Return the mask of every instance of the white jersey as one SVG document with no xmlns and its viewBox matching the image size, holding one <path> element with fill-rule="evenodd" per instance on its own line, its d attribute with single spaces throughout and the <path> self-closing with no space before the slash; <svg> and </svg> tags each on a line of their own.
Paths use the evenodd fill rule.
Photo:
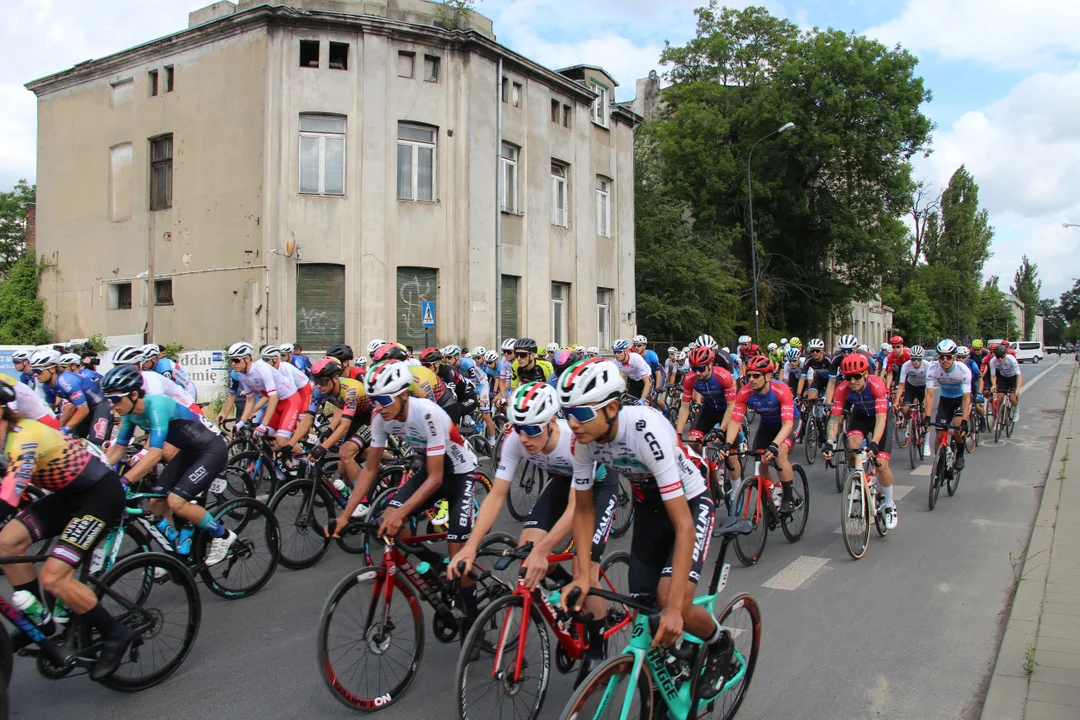
<svg viewBox="0 0 1080 720">
<path fill-rule="evenodd" d="M 274 393 L 280 400 L 287 399 L 297 392 L 296 385 L 279 370 L 274 368 L 263 360 L 253 361 L 247 373 L 236 371 L 243 391 L 245 395 L 259 394 L 268 397 Z"/>
<path fill-rule="evenodd" d="M 24 417 L 35 420 L 39 420 L 43 417 L 55 417 L 54 413 L 45 401 L 32 388 L 21 382 L 16 382 L 14 386 L 16 402 L 10 407 Z"/>
<path fill-rule="evenodd" d="M 418 367 L 422 365 L 422 364 L 418 359 L 410 357 L 405 362 L 406 366 L 413 367 Z"/>
<path fill-rule="evenodd" d="M 940 386 L 942 397 L 955 399 L 970 393 L 971 385 L 971 370 L 964 364 L 954 360 L 951 370 L 947 371 L 936 361 L 927 371 L 926 380 L 926 386 L 929 390 Z"/>
<path fill-rule="evenodd" d="M 278 369 L 298 390 L 310 384 L 311 382 L 303 371 L 286 361 L 281 361 Z"/>
<path fill-rule="evenodd" d="M 615 360 L 622 374 L 632 381 L 640 381 L 652 374 L 647 363 L 642 356 L 634 352 L 627 351 L 627 362 L 625 363 Z"/>
<path fill-rule="evenodd" d="M 631 406 L 621 408 L 618 415 L 618 431 L 612 442 L 575 443 L 573 449 L 573 481 L 575 489 L 588 489 L 594 485 L 593 475 L 595 464 L 601 463 L 625 477 L 638 488 L 644 490 L 655 489 L 664 501 L 681 496 L 692 499 L 707 491 L 705 480 L 679 447 L 674 428 L 657 409 L 645 406 Z"/>
<path fill-rule="evenodd" d="M 927 376 L 928 371 L 932 364 L 925 361 L 921 362 L 919 367 L 915 367 L 910 359 L 902 365 L 899 378 L 899 382 L 908 386 L 917 387 L 922 387 L 926 386 Z"/>
<path fill-rule="evenodd" d="M 673 358 L 669 357 L 665 362 L 664 366 L 666 375 L 677 374 L 681 371 L 681 367 L 679 363 Z"/>
<path fill-rule="evenodd" d="M 190 398 L 179 385 L 157 372 L 145 370 L 141 372 L 144 392 L 147 395 L 164 395 L 185 407 L 189 407 L 194 401 Z"/>
<path fill-rule="evenodd" d="M 410 397 L 408 401 L 408 411 L 404 421 L 395 420 L 385 421 L 379 413 L 373 413 L 371 425 L 371 447 L 384 448 L 388 437 L 392 433 L 413 449 L 429 456 L 446 455 L 449 465 L 445 472 L 456 474 L 465 474 L 477 469 L 477 460 L 472 451 L 462 438 L 457 427 L 444 410 L 429 399 Z"/>
<path fill-rule="evenodd" d="M 799 357 L 793 366 L 791 362 L 785 362 L 782 369 L 781 380 L 787 383 L 793 372 L 796 378 L 801 378 L 805 377 L 802 369 L 805 363 L 805 358 Z"/>
<path fill-rule="evenodd" d="M 512 432 L 506 436 L 501 449 L 501 453 L 495 475 L 496 479 L 511 482 L 521 461 L 525 461 L 543 470 L 553 476 L 569 478 L 573 475 L 573 434 L 567 422 L 561 418 L 558 422 L 559 430 L 559 440 L 552 452 L 532 454 L 528 453 L 522 444 L 518 432 Z"/>
<path fill-rule="evenodd" d="M 1003 377 L 1014 377 L 1022 374 L 1018 362 L 1012 355 L 1006 355 L 1005 359 L 1001 361 L 995 356 L 990 359 L 989 366 L 989 374 Z"/>
</svg>

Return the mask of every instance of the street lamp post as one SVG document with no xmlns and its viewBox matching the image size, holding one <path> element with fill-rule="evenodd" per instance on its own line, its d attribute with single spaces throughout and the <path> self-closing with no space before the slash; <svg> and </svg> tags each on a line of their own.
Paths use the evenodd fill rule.
<svg viewBox="0 0 1080 720">
<path fill-rule="evenodd" d="M 756 270 L 756 244 L 754 236 L 751 165 L 753 152 L 761 142 L 776 134 L 781 134 L 795 128 L 795 123 L 787 122 L 779 128 L 767 134 L 754 143 L 749 153 L 747 167 L 749 223 L 751 246 L 752 272 L 752 283 L 755 326 L 755 340 L 760 341 L 758 294 Z"/>
<path fill-rule="evenodd" d="M 1068 229 L 1066 228 L 1075 227 L 1080 227 L 1080 224 L 1072 223 L 1064 222 L 1066 223 L 1062 223 L 1062 227 Z"/>
</svg>

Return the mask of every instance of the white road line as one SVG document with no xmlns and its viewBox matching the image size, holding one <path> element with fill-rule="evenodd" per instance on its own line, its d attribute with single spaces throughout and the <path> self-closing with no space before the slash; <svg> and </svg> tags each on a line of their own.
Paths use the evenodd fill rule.
<svg viewBox="0 0 1080 720">
<path fill-rule="evenodd" d="M 893 496 L 894 502 L 898 502 L 911 491 L 916 488 L 914 486 L 894 485 Z"/>
<path fill-rule="evenodd" d="M 932 470 L 932 464 L 924 462 L 914 469 L 910 471 L 910 475 L 917 476 L 923 476 L 930 477 Z"/>
<path fill-rule="evenodd" d="M 1056 363 L 1048 367 L 1042 372 L 1034 378 L 1028 382 L 1024 382 L 1017 395 L 1022 395 L 1028 388 L 1032 386 L 1041 379 L 1049 372 L 1057 367 L 1062 361 L 1061 359 Z"/>
<path fill-rule="evenodd" d="M 812 556 L 801 556 L 795 560 L 771 578 L 762 584 L 763 587 L 787 590 L 795 590 L 805 582 L 816 572 L 826 565 L 829 559 Z"/>
</svg>

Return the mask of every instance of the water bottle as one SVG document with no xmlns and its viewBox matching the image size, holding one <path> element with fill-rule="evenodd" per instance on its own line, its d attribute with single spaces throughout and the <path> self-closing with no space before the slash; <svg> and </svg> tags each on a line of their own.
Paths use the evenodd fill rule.
<svg viewBox="0 0 1080 720">
<path fill-rule="evenodd" d="M 60 625 L 66 624 L 70 619 L 72 613 L 70 609 L 64 601 L 58 598 L 57 598 L 54 604 L 52 615 L 54 622 Z"/>
<path fill-rule="evenodd" d="M 340 493 L 341 493 L 343 497 L 348 498 L 351 494 L 348 487 L 344 481 L 340 478 L 334 478 L 333 483 L 334 488 Z"/>
<path fill-rule="evenodd" d="M 781 488 L 780 483 L 773 483 L 771 489 L 771 496 L 775 507 L 780 507 L 782 500 L 782 492 Z"/>
<path fill-rule="evenodd" d="M 418 574 L 428 583 L 433 585 L 438 583 L 439 575 L 438 571 L 426 561 L 421 561 L 416 567 Z"/>
<path fill-rule="evenodd" d="M 13 593 L 12 598 L 12 605 L 30 619 L 34 624 L 40 628 L 51 620 L 50 614 L 45 606 L 37 598 L 32 592 L 24 590 L 20 590 Z"/>
</svg>

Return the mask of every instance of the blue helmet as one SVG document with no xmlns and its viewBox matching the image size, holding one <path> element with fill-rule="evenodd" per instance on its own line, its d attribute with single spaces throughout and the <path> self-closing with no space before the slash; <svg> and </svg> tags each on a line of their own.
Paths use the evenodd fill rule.
<svg viewBox="0 0 1080 720">
<path fill-rule="evenodd" d="M 630 349 L 630 341 L 623 339 L 617 339 L 612 343 L 611 348 L 613 352 L 624 352 Z"/>
</svg>

